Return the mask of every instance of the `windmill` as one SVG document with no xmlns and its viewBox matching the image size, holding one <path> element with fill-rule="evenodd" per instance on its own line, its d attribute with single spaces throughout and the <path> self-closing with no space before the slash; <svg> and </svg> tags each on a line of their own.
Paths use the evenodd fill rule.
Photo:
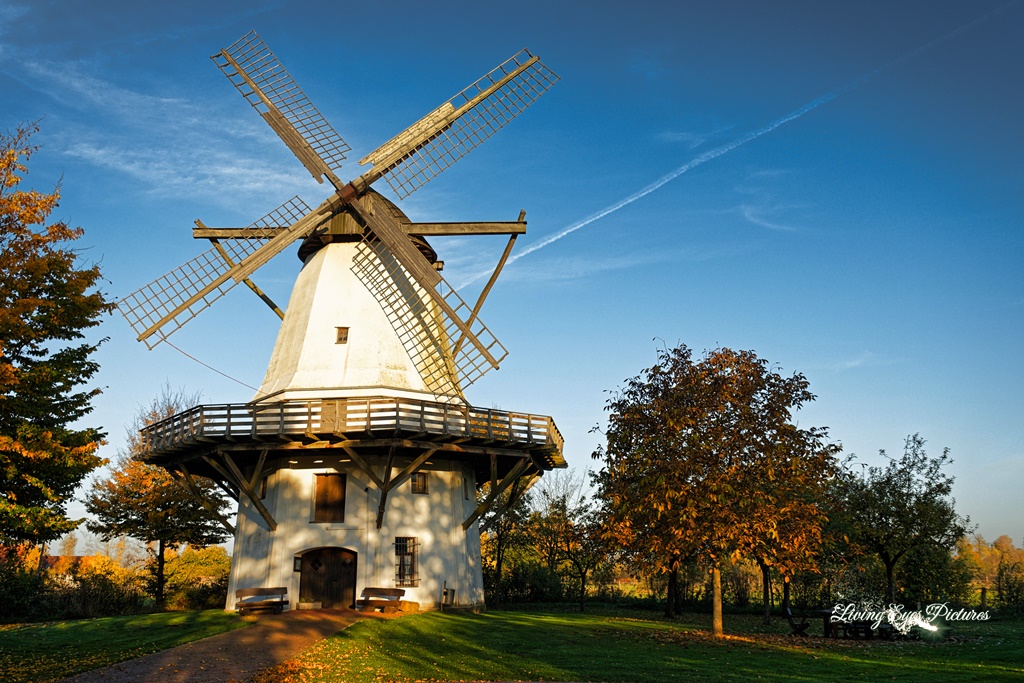
<svg viewBox="0 0 1024 683">
<path fill-rule="evenodd" d="M 141 340 L 151 349 L 242 282 L 283 319 L 263 384 L 249 403 L 197 406 L 141 430 L 139 459 L 161 466 L 203 502 L 195 476 L 209 477 L 240 504 L 235 522 L 220 520 L 236 536 L 229 588 L 258 593 L 270 584 L 327 606 L 355 605 L 356 591 L 403 590 L 422 606 L 483 605 L 479 546 L 481 516 L 510 508 L 545 471 L 564 466 L 561 436 L 551 417 L 468 406 L 462 391 L 502 361 L 508 353 L 479 318 L 480 309 L 525 226 L 524 211 L 513 221 L 477 223 L 416 223 L 371 187 L 382 178 L 400 199 L 410 195 L 525 110 L 556 82 L 557 76 L 524 49 L 359 161 L 370 168 L 346 183 L 340 179 L 341 164 L 350 150 L 254 31 L 211 58 L 317 181 L 330 183 L 334 192 L 313 209 L 296 196 L 245 228 L 210 228 L 198 220 L 192 236 L 212 243 L 205 252 L 119 301 L 118 306 Z M 442 264 L 426 239 L 437 235 L 508 235 L 504 252 L 472 307 L 440 275 Z M 251 281 L 252 274 L 296 241 L 302 265 L 285 313 Z"/>
<path fill-rule="evenodd" d="M 195 233 L 214 242 L 209 250 L 121 300 L 118 306 L 137 334 L 151 349 L 242 281 L 280 313 L 276 306 L 251 282 L 250 275 L 291 244 L 315 234 L 358 234 L 367 248 L 390 262 L 383 280 L 409 279 L 419 302 L 410 313 L 396 310 L 400 302 L 411 303 L 391 286 L 380 291 L 382 305 L 392 317 L 420 317 L 427 308 L 440 325 L 425 325 L 414 335 L 407 335 L 407 349 L 418 361 L 436 394 L 461 395 L 461 390 L 498 365 L 508 353 L 477 316 L 484 299 L 508 256 L 517 234 L 523 233 L 523 216 L 511 224 L 410 224 L 370 187 L 382 178 L 401 199 L 409 196 L 524 111 L 557 81 L 557 76 L 526 50 L 522 50 L 359 161 L 370 169 L 346 183 L 337 175 L 350 148 L 317 110 L 257 34 L 252 32 L 211 58 L 318 182 L 329 182 L 336 191 L 313 210 L 295 197 L 244 229 L 211 230 L 200 224 Z M 509 243 L 479 301 L 470 308 L 409 237 L 429 235 L 453 235 L 510 233 Z"/>
</svg>

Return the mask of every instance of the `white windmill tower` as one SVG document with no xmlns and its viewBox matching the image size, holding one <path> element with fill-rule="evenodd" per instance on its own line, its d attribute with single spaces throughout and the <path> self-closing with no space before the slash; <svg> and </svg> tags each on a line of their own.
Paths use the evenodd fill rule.
<svg viewBox="0 0 1024 683">
<path fill-rule="evenodd" d="M 528 51 L 518 53 L 360 161 L 371 169 L 346 184 L 336 175 L 349 147 L 316 110 L 260 38 L 253 31 L 212 59 L 318 181 L 328 180 L 336 191 L 313 210 L 296 197 L 246 228 L 209 228 L 198 221 L 193 237 L 211 240 L 211 249 L 120 301 L 119 307 L 142 341 L 153 347 L 243 281 L 282 317 L 281 329 L 262 386 L 250 403 L 199 406 L 144 429 L 142 459 L 162 466 L 198 496 L 193 476 L 209 476 L 240 503 L 236 524 L 221 520 L 236 535 L 230 589 L 278 586 L 328 607 L 353 605 L 359 588 L 404 588 L 409 599 L 429 607 L 447 603 L 473 607 L 483 604 L 478 518 L 501 500 L 512 503 L 546 470 L 565 466 L 559 432 L 549 417 L 469 407 L 462 390 L 508 355 L 477 315 L 525 223 L 522 212 L 516 221 L 480 223 L 414 223 L 370 186 L 381 177 L 403 199 L 525 110 L 558 79 Z M 426 237 L 504 233 L 510 239 L 478 301 L 470 308 L 440 276 L 441 265 Z M 284 314 L 248 278 L 296 240 L 303 264 Z M 475 492 L 488 482 L 489 494 L 479 503 Z"/>
</svg>

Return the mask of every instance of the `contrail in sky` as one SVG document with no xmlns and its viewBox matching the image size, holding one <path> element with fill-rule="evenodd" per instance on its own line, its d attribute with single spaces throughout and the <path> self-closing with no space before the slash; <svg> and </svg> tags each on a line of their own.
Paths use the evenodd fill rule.
<svg viewBox="0 0 1024 683">
<path fill-rule="evenodd" d="M 909 52 L 827 93 L 766 125 L 723 145 L 702 154 L 634 193 L 534 244 L 508 259 L 507 265 L 545 247 L 590 224 L 654 192 L 672 180 L 689 171 L 771 132 L 783 125 L 801 117 L 819 107 L 861 86 L 882 72 L 917 56 L 941 43 L 969 30 L 983 21 L 1013 5 L 1019 4 L 1019 0 L 1013 0 L 980 17 Z M 462 284 L 469 284 L 488 274 L 484 272 L 473 276 Z"/>
</svg>

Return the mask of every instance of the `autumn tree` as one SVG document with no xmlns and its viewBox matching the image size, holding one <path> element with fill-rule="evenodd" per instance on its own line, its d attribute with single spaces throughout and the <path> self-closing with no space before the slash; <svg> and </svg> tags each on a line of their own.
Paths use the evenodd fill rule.
<svg viewBox="0 0 1024 683">
<path fill-rule="evenodd" d="M 608 401 L 607 443 L 593 455 L 604 463 L 596 478 L 609 512 L 609 535 L 638 555 L 648 554 L 669 577 L 669 614 L 672 610 L 673 578 L 684 560 L 697 556 L 711 571 L 713 591 L 713 633 L 722 634 L 720 563 L 735 553 L 772 547 L 773 561 L 790 560 L 789 546 L 812 544 L 821 515 L 799 513 L 788 500 L 791 491 L 803 489 L 802 479 L 822 480 L 833 470 L 836 447 L 825 444 L 825 431 L 800 429 L 793 422 L 793 412 L 814 398 L 803 375 L 782 376 L 752 352 L 717 348 L 695 361 L 686 345 L 659 352 L 658 363 L 632 379 Z M 809 528 L 788 530 L 785 542 L 780 538 L 779 527 L 801 523 Z M 815 506 L 812 486 L 801 505 Z"/>
<path fill-rule="evenodd" d="M 165 552 L 184 544 L 200 548 L 226 541 L 229 535 L 221 520 L 228 501 L 212 481 L 196 477 L 196 482 L 209 508 L 173 479 L 165 469 L 135 459 L 140 452 L 139 428 L 181 411 L 196 402 L 196 397 L 186 397 L 181 392 L 173 393 L 166 386 L 161 395 L 148 406 L 141 409 L 129 430 L 126 449 L 120 452 L 116 465 L 107 478 L 95 480 L 85 502 L 86 510 L 96 518 L 87 524 L 89 530 L 106 540 L 119 536 L 128 536 L 146 542 L 153 557 L 154 594 L 159 608 L 164 605 L 165 569 Z"/>
<path fill-rule="evenodd" d="M 938 458 L 929 458 L 924 448 L 925 442 L 917 433 L 906 438 L 903 455 L 897 459 L 888 458 L 884 450 L 879 453 L 889 461 L 884 467 L 868 466 L 862 474 L 852 473 L 842 480 L 845 508 L 855 542 L 878 557 L 884 565 L 886 584 L 886 602 L 893 603 L 896 594 L 895 568 L 910 551 L 931 546 L 951 551 L 959 539 L 968 531 L 969 519 L 958 515 L 952 495 L 953 478 L 942 470 L 951 461 L 948 447 Z"/>
<path fill-rule="evenodd" d="M 799 571 L 817 572 L 824 524 L 829 520 L 823 502 L 828 500 L 830 483 L 839 471 L 838 454 L 841 447 L 826 442 L 827 430 L 819 428 L 798 429 L 792 423 L 780 427 L 774 437 L 776 444 L 754 464 L 762 470 L 755 479 L 751 493 L 759 499 L 760 515 L 774 520 L 764 528 L 750 535 L 744 542 L 746 552 L 752 556 L 759 567 L 762 576 L 763 624 L 770 624 L 771 596 L 771 575 L 774 568 L 783 578 L 783 605 L 788 608 L 791 578 Z"/>
<path fill-rule="evenodd" d="M 0 544 L 43 543 L 61 537 L 81 523 L 67 518 L 66 505 L 79 483 L 102 462 L 97 452 L 104 434 L 95 427 L 70 427 L 91 412 L 99 388 L 84 388 L 99 368 L 92 356 L 102 341 L 85 341 L 85 331 L 97 325 L 111 306 L 97 287 L 102 275 L 97 265 L 85 266 L 70 244 L 83 235 L 82 229 L 70 227 L 62 221 L 45 224 L 61 198 L 59 185 L 50 193 L 18 189 L 27 171 L 27 163 L 37 149 L 29 140 L 39 127 L 31 123 L 0 136 Z"/>
<path fill-rule="evenodd" d="M 523 493 L 518 485 L 514 485 L 499 494 L 490 509 L 481 516 L 481 551 L 485 580 L 485 584 L 489 584 L 493 596 L 491 601 L 494 606 L 500 606 L 504 601 L 506 591 L 504 585 L 508 559 L 510 553 L 529 545 L 528 522 L 530 514 L 529 503 L 529 493 Z M 478 493 L 480 503 L 489 496 L 490 483 L 486 483 Z"/>
</svg>

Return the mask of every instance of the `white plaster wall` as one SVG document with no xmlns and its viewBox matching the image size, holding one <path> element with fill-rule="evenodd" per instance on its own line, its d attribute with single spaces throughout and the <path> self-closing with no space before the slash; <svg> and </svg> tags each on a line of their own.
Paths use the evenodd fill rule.
<svg viewBox="0 0 1024 683">
<path fill-rule="evenodd" d="M 433 400 L 434 396 L 428 389 L 378 301 L 358 279 L 352 270 L 353 258 L 360 247 L 358 243 L 329 243 L 310 257 L 301 270 L 294 286 L 264 380 L 254 400 L 274 393 L 276 400 L 363 395 L 392 395 Z M 336 344 L 336 327 L 349 327 L 348 344 Z"/>
<path fill-rule="evenodd" d="M 463 520 L 476 508 L 474 500 L 464 500 L 463 478 L 468 476 L 457 461 L 437 459 L 421 470 L 427 473 L 428 494 L 413 494 L 408 480 L 389 494 L 383 528 L 375 528 L 380 493 L 358 468 L 349 463 L 314 455 L 301 455 L 286 469 L 277 470 L 268 480 L 267 497 L 263 502 L 279 525 L 272 534 L 251 504 L 243 498 L 238 517 L 227 608 L 233 610 L 235 589 L 252 587 L 287 586 L 292 606 L 298 601 L 300 574 L 292 570 L 294 556 L 318 547 L 343 547 L 358 553 L 356 595 L 365 587 L 395 587 L 394 537 L 409 536 L 418 538 L 418 587 L 406 587 L 406 599 L 420 603 L 421 609 L 439 609 L 444 585 L 455 592 L 456 604 L 463 606 L 483 605 L 483 592 L 478 525 L 474 523 L 467 532 L 462 529 Z M 345 522 L 341 523 L 312 523 L 314 474 L 337 471 L 346 474 Z M 371 460 L 371 465 L 379 469 L 382 463 Z M 397 462 L 396 473 L 405 463 Z"/>
</svg>

